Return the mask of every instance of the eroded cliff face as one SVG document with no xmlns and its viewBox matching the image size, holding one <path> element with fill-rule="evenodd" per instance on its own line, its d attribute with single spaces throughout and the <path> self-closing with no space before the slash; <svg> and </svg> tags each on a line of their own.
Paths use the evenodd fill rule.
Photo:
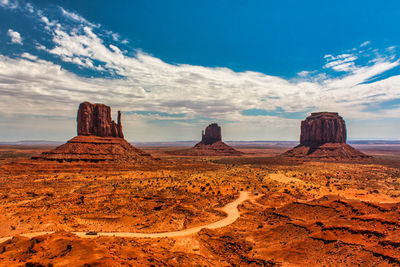
<svg viewBox="0 0 400 267">
<path fill-rule="evenodd" d="M 77 129 L 78 135 L 70 140 L 66 143 L 50 151 L 44 152 L 39 156 L 32 157 L 32 159 L 66 162 L 78 161 L 91 162 L 99 162 L 110 161 L 122 163 L 143 164 L 151 163 L 154 159 L 151 155 L 139 149 L 134 147 L 128 142 L 124 138 L 122 130 L 121 116 L 121 112 L 118 110 L 118 119 L 116 124 L 111 118 L 111 108 L 103 104 L 92 104 L 88 102 L 84 102 L 79 105 L 77 117 Z"/>
<path fill-rule="evenodd" d="M 301 127 L 300 144 L 294 148 L 282 154 L 282 156 L 296 158 L 326 159 L 330 160 L 335 159 L 359 159 L 370 158 L 370 157 L 357 150 L 346 143 L 347 135 L 345 122 L 341 116 L 335 112 L 317 112 L 312 114 L 301 122 Z"/>
<path fill-rule="evenodd" d="M 219 141 L 222 141 L 221 128 L 217 123 L 213 123 L 206 127 L 205 132 L 202 133 L 202 138 L 201 143 L 207 145 L 215 143 Z"/>
<path fill-rule="evenodd" d="M 77 128 L 78 136 L 87 136 L 112 137 L 116 137 L 125 138 L 122 131 L 121 114 L 118 110 L 118 123 L 115 123 L 111 118 L 111 108 L 103 104 L 92 104 L 88 102 L 82 102 L 79 106 L 77 117 Z"/>
<path fill-rule="evenodd" d="M 316 112 L 318 113 L 313 113 L 303 121 L 301 123 L 301 129 L 300 144 L 305 146 L 316 147 L 328 143 L 346 143 L 347 134 L 346 133 L 346 127 L 345 122 L 342 117 L 337 114 L 339 113 L 329 112 Z"/>
</svg>

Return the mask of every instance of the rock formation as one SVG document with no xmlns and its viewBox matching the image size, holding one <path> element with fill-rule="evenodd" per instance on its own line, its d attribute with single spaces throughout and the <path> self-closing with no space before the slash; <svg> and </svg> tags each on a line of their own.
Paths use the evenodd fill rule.
<svg viewBox="0 0 400 267">
<path fill-rule="evenodd" d="M 346 142 L 347 137 L 345 121 L 343 119 L 338 113 L 332 112 L 317 112 L 312 114 L 301 122 L 301 127 L 300 144 L 294 148 L 284 153 L 283 156 L 301 158 L 335 159 L 368 158 L 368 156 L 350 146 Z"/>
<path fill-rule="evenodd" d="M 77 117 L 77 131 L 78 135 L 70 140 L 66 143 L 50 151 L 42 153 L 39 157 L 35 157 L 32 159 L 38 159 L 60 161 L 79 161 L 98 162 L 105 161 L 134 162 L 138 163 L 154 159 L 150 155 L 134 147 L 125 140 L 122 130 L 121 116 L 121 112 L 118 110 L 118 121 L 116 124 L 111 118 L 111 111 L 110 107 L 103 104 L 92 104 L 88 102 L 82 102 L 79 106 Z"/>
<path fill-rule="evenodd" d="M 301 129 L 300 144 L 306 146 L 313 146 L 313 147 L 325 144 L 326 143 L 346 143 L 346 127 L 345 122 L 342 117 L 337 114 L 339 113 L 329 112 L 318 112 L 314 113 L 311 113 L 311 115 L 301 122 Z"/>
<path fill-rule="evenodd" d="M 233 156 L 242 155 L 243 153 L 236 150 L 223 142 L 222 143 L 221 127 L 217 123 L 213 123 L 206 127 L 206 129 L 202 133 L 202 140 L 198 143 L 192 148 L 183 150 L 173 151 L 167 153 L 177 155 L 200 156 Z"/>
<path fill-rule="evenodd" d="M 77 128 L 78 136 L 84 135 L 87 136 L 93 135 L 103 137 L 117 137 L 124 138 L 122 130 L 121 117 L 121 113 L 122 112 L 118 111 L 118 123 L 116 124 L 111 118 L 111 108 L 103 104 L 92 104 L 88 102 L 84 102 L 79 105 L 79 108 L 77 118 Z"/>
<path fill-rule="evenodd" d="M 217 123 L 213 123 L 206 127 L 205 132 L 203 130 L 202 135 L 202 139 L 200 143 L 208 145 L 220 141 L 222 141 L 221 131 L 221 127 L 216 124 Z"/>
</svg>

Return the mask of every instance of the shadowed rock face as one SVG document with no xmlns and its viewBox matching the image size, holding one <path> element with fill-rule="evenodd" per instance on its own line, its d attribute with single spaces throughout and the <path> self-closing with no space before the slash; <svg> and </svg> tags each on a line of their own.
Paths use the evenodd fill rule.
<svg viewBox="0 0 400 267">
<path fill-rule="evenodd" d="M 300 144 L 306 146 L 313 147 L 317 147 L 324 144 L 329 143 L 346 143 L 346 127 L 345 122 L 342 117 L 337 114 L 339 113 L 329 112 L 316 112 L 318 113 L 313 113 L 303 121 L 301 123 L 301 129 Z"/>
<path fill-rule="evenodd" d="M 118 123 L 115 123 L 111 118 L 111 108 L 103 104 L 92 104 L 88 102 L 84 102 L 80 104 L 77 117 L 77 126 L 78 136 L 90 136 L 90 135 L 102 137 L 117 137 L 124 138 L 122 130 L 121 117 L 121 113 L 122 112 L 118 111 Z"/>
<path fill-rule="evenodd" d="M 221 131 L 221 127 L 217 125 L 219 124 L 213 123 L 206 127 L 205 132 L 202 133 L 202 139 L 200 143 L 205 144 L 212 144 L 222 140 Z"/>
</svg>

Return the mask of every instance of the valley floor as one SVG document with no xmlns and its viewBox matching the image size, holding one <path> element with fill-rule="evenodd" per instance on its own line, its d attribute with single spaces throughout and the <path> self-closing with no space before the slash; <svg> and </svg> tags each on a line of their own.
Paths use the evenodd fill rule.
<svg viewBox="0 0 400 267">
<path fill-rule="evenodd" d="M 135 266 L 186 265 L 227 266 L 231 265 L 336 266 L 340 265 L 387 266 L 400 265 L 400 150 L 369 147 L 363 152 L 376 156 L 373 160 L 353 162 L 290 161 L 274 157 L 285 149 L 277 147 L 257 148 L 237 147 L 246 155 L 239 157 L 188 157 L 170 156 L 160 148 L 148 148 L 147 151 L 161 158 L 156 165 L 143 166 L 115 165 L 108 163 L 67 163 L 32 161 L 25 157 L 44 150 L 40 148 L 7 147 L 0 150 L 0 266 L 23 266 L 28 263 L 46 266 L 118 265 Z M 144 234 L 137 236 L 109 236 L 103 235 L 85 236 L 86 231 L 102 233 L 129 233 Z M 167 232 L 186 233 L 173 236 L 149 236 L 149 234 Z M 43 235 L 28 236 L 36 232 L 51 232 Z M 194 228 L 196 231 L 178 232 Z"/>
</svg>

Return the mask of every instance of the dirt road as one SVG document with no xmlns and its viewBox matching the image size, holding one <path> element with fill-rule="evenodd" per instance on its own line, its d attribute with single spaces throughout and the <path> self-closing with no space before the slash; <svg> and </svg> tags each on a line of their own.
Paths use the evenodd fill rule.
<svg viewBox="0 0 400 267">
<path fill-rule="evenodd" d="M 249 192 L 245 191 L 241 191 L 239 198 L 228 204 L 222 208 L 220 210 L 226 213 L 227 217 L 216 222 L 200 226 L 178 231 L 167 232 L 153 233 L 144 233 L 122 232 L 100 232 L 95 235 L 86 235 L 86 232 L 71 232 L 79 237 L 84 238 L 94 238 L 100 236 L 123 237 L 148 238 L 178 237 L 194 234 L 205 228 L 211 229 L 215 229 L 219 228 L 224 227 L 233 223 L 240 217 L 240 213 L 237 207 L 245 201 L 248 200 L 254 200 L 261 196 L 255 196 Z M 55 232 L 31 232 L 33 233 L 21 234 L 21 236 L 30 237 L 30 238 L 46 234 L 50 234 Z M 5 242 L 13 237 L 4 237 L 0 239 L 0 243 Z"/>
</svg>

